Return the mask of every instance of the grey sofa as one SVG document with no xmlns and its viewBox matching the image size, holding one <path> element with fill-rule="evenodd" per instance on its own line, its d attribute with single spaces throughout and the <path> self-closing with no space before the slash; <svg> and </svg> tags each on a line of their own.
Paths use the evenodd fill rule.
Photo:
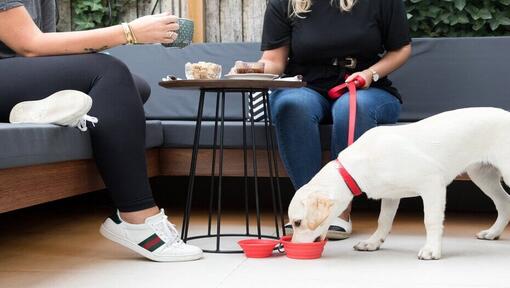
<svg viewBox="0 0 510 288">
<path fill-rule="evenodd" d="M 507 70 L 510 63 L 510 37 L 489 37 L 485 38 L 463 38 L 413 39 L 413 56 L 407 64 L 390 77 L 402 93 L 404 101 L 400 122 L 413 122 L 434 114 L 456 108 L 478 106 L 491 106 L 510 109 L 510 93 L 507 86 L 510 81 L 510 74 Z M 187 175 L 189 168 L 190 148 L 192 144 L 198 97 L 195 91 L 172 91 L 161 88 L 158 83 L 163 76 L 170 74 L 183 77 L 185 63 L 201 60 L 220 63 L 227 72 L 236 59 L 256 61 L 260 56 L 259 43 L 214 44 L 195 44 L 184 49 L 165 48 L 160 45 L 128 46 L 112 49 L 106 52 L 124 61 L 133 72 L 144 77 L 152 87 L 152 94 L 145 106 L 147 121 L 147 134 L 146 141 L 149 175 Z M 75 129 L 59 127 L 52 125 L 16 125 L 0 122 L 0 213 L 103 188 L 102 182 L 91 159 L 92 155 L 88 134 L 82 133 Z M 225 175 L 238 176 L 242 162 L 239 149 L 242 145 L 241 132 L 241 99 L 236 95 L 227 95 L 226 148 L 227 146 Z M 203 149 L 200 157 L 206 159 L 211 155 L 207 148 L 212 143 L 213 129 L 213 96 L 206 100 L 205 114 L 207 121 L 202 132 L 201 145 Z M 331 129 L 327 122 L 320 128 L 323 145 L 327 151 Z M 266 143 L 262 125 L 257 125 L 255 129 L 256 141 L 260 146 Z M 199 161 L 198 176 L 209 172 L 207 161 Z M 264 176 L 266 172 L 261 166 L 259 173 Z"/>
</svg>

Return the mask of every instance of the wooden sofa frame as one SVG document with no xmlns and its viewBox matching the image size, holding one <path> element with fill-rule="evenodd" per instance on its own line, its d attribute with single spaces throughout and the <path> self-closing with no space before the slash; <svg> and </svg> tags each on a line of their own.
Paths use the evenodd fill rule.
<svg viewBox="0 0 510 288">
<path fill-rule="evenodd" d="M 62 162 L 14 168 L 0 169 L 0 214 L 5 212 L 99 190 L 105 187 L 93 159 Z M 164 176 L 189 176 L 191 157 L 191 149 L 179 148 L 155 148 L 146 151 L 148 173 L 149 177 Z M 226 149 L 224 153 L 224 176 L 243 177 L 243 158 L 242 149 Z M 212 150 L 202 149 L 199 153 L 197 164 L 197 176 L 210 176 L 211 166 Z M 263 177 L 269 175 L 266 150 L 257 150 L 258 175 Z M 280 158 L 278 159 L 280 176 L 287 177 Z M 456 180 L 469 180 L 466 176 L 462 175 Z M 251 153 L 249 153 L 248 163 L 251 163 Z M 324 159 L 328 159 L 329 155 L 325 152 Z M 252 171 L 249 167 L 248 174 L 252 176 Z"/>
</svg>

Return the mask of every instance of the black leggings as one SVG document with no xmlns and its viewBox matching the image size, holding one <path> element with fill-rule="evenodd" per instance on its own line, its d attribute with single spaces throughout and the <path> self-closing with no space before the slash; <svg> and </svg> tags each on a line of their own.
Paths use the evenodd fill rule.
<svg viewBox="0 0 510 288">
<path fill-rule="evenodd" d="M 146 170 L 145 147 L 145 119 L 143 104 L 149 96 L 150 88 L 144 80 L 132 75 L 125 64 L 113 57 L 101 53 L 96 54 L 27 58 L 21 57 L 0 59 L 0 122 L 7 122 L 10 111 L 14 105 L 22 101 L 42 99 L 60 90 L 72 89 L 81 91 L 91 96 L 94 103 L 89 114 L 99 118 L 99 123 L 89 129 L 94 155 L 98 168 L 116 206 L 121 212 L 130 212 L 153 207 L 155 204 L 150 187 Z"/>
</svg>

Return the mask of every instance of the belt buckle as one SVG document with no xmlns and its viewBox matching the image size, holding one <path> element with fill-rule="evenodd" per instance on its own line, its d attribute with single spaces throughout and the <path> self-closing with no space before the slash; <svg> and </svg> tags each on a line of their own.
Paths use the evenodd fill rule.
<svg viewBox="0 0 510 288">
<path fill-rule="evenodd" d="M 357 59 L 352 57 L 346 57 L 345 60 L 351 62 L 347 64 L 346 63 L 345 68 L 354 69 L 356 68 L 357 64 Z"/>
</svg>

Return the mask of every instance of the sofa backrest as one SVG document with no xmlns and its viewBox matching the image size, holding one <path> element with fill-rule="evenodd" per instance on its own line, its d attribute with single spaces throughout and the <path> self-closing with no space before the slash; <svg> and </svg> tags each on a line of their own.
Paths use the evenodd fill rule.
<svg viewBox="0 0 510 288">
<path fill-rule="evenodd" d="M 222 65 L 223 75 L 228 73 L 230 68 L 234 65 L 235 60 L 256 61 L 261 57 L 260 44 L 254 43 L 233 43 L 225 44 L 210 43 L 206 44 L 194 44 L 182 49 L 176 48 L 166 48 L 161 45 L 144 45 L 124 46 L 108 50 L 111 55 L 119 58 L 127 64 L 131 71 L 148 81 L 152 89 L 150 98 L 145 107 L 147 118 L 152 119 L 179 120 L 194 120 L 196 116 L 198 103 L 198 92 L 190 90 L 169 90 L 161 87 L 157 84 L 165 75 L 174 75 L 185 80 L 184 69 L 185 63 L 203 61 L 212 62 Z M 226 107 L 225 112 L 227 120 L 241 120 L 241 99 L 237 94 L 226 96 Z M 205 119 L 212 119 L 215 112 L 215 96 L 208 94 L 204 111 Z"/>
<path fill-rule="evenodd" d="M 481 38 L 457 38 L 413 39 L 413 56 L 402 68 L 398 70 L 390 77 L 403 96 L 404 103 L 402 108 L 401 121 L 415 121 L 441 112 L 464 107 L 491 106 L 510 110 L 510 93 L 508 87 L 510 83 L 510 74 L 508 70 L 510 66 L 510 37 L 485 37 Z"/>
<path fill-rule="evenodd" d="M 390 77 L 403 96 L 404 103 L 401 116 L 401 121 L 416 121 L 441 112 L 457 108 L 479 106 L 493 106 L 510 110 L 510 93 L 507 87 L 510 82 L 510 74 L 507 70 L 510 65 L 510 37 L 485 37 L 483 38 L 427 38 L 413 39 L 413 56 L 405 65 Z M 171 74 L 184 78 L 184 66 L 185 62 L 210 61 L 223 65 L 223 75 L 233 66 L 235 60 L 256 61 L 261 55 L 258 43 L 208 43 L 192 45 L 183 49 L 165 48 L 160 45 L 126 46 L 108 50 L 111 54 L 123 60 L 133 72 L 139 74 L 149 82 L 152 88 L 151 98 L 145 106 L 147 117 L 153 119 L 191 120 L 195 118 L 199 94 L 195 91 L 165 90 L 157 84 L 164 75 Z M 240 120 L 241 110 L 240 97 L 228 94 L 226 114 L 229 120 Z M 213 117 L 215 97 L 207 97 L 205 115 L 209 118 Z"/>
</svg>

